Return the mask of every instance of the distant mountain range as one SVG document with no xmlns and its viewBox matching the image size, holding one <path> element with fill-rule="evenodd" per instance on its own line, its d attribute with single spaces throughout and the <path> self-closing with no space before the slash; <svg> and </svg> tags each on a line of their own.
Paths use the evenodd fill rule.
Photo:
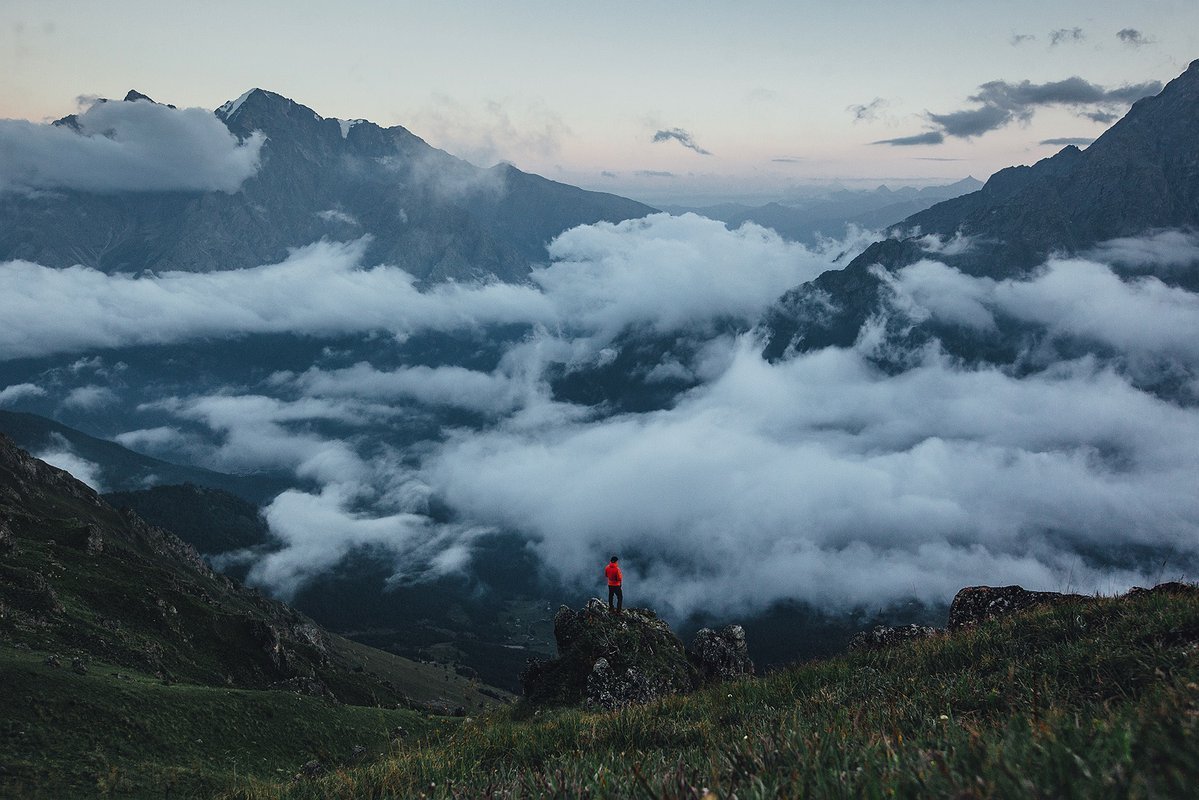
<svg viewBox="0 0 1199 800">
<path fill-rule="evenodd" d="M 325 238 L 344 241 L 371 236 L 366 262 L 396 264 L 424 281 L 483 278 L 520 281 L 534 264 L 546 261 L 545 245 L 557 234 L 576 225 L 641 217 L 655 210 L 634 200 L 557 183 L 503 163 L 484 170 L 435 148 L 401 126 L 384 128 L 365 120 L 346 121 L 322 117 L 313 110 L 271 91 L 254 89 L 214 111 L 231 132 L 244 139 L 257 132 L 265 135 L 260 169 L 235 192 L 139 192 L 99 193 L 64 191 L 0 195 L 0 260 L 24 259 L 55 268 L 81 264 L 107 272 L 183 270 L 201 272 L 254 266 L 283 260 L 289 250 Z M 140 92 L 130 91 L 123 102 L 154 102 Z M 70 127 L 77 123 L 69 116 L 57 124 Z"/>
<path fill-rule="evenodd" d="M 845 234 L 846 226 L 852 224 L 867 230 L 880 230 L 945 200 L 977 191 L 985 185 L 972 176 L 948 185 L 918 188 L 906 186 L 893 190 L 884 185 L 870 191 L 841 189 L 813 197 L 756 206 L 732 203 L 700 207 L 668 206 L 662 209 L 675 214 L 690 212 L 725 222 L 732 228 L 749 222 L 772 229 L 784 238 L 808 244 L 814 244 L 820 237 L 839 238 Z"/>
</svg>

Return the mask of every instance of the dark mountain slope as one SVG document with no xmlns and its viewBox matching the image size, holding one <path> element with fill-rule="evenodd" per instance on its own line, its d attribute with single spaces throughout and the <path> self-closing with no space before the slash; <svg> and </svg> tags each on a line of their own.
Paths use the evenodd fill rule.
<svg viewBox="0 0 1199 800">
<path fill-rule="evenodd" d="M 117 509 L 129 509 L 152 524 L 169 530 L 207 556 L 266 544 L 271 541 L 270 531 L 257 506 L 229 492 L 187 483 L 180 485 L 162 485 L 143 490 L 108 493 L 103 498 Z"/>
<path fill-rule="evenodd" d="M 864 323 L 878 312 L 883 297 L 881 277 L 871 273 L 872 266 L 894 271 L 929 256 L 969 274 L 1002 279 L 1023 277 L 1052 253 L 1080 253 L 1103 241 L 1166 229 L 1199 227 L 1199 64 L 1198 60 L 1156 96 L 1138 101 L 1127 115 L 1084 151 L 1072 146 L 1031 166 L 1014 167 L 995 173 L 980 191 L 942 202 L 893 226 L 896 237 L 873 245 L 842 270 L 828 272 L 785 293 L 762 321 L 766 357 L 777 360 L 790 353 L 832 345 L 849 346 L 855 341 Z M 971 237 L 969 246 L 959 251 L 934 252 L 913 233 Z M 1003 358 L 1011 342 L 980 343 L 970 340 L 959 355 Z M 1199 288 L 1199 270 L 1159 273 L 1162 281 L 1192 289 Z"/>
<path fill-rule="evenodd" d="M 71 475 L 39 461 L 0 435 L 0 642 L 85 660 L 95 659 L 200 685 L 252 688 L 282 687 L 365 705 L 407 703 L 406 692 L 475 705 L 484 699 L 464 681 L 448 678 L 434 689 L 425 667 L 334 637 L 297 612 L 212 572 L 191 546 L 129 512 L 118 512 Z"/>
<path fill-rule="evenodd" d="M 979 192 L 942 203 L 902 221 L 898 227 L 905 230 L 918 226 L 924 232 L 950 236 L 959 231 L 1000 243 L 993 255 L 1002 260 L 987 266 L 982 255 L 963 263 L 979 274 L 999 275 L 1012 266 L 1030 267 L 1053 250 L 1079 251 L 1106 239 L 1137 235 L 1154 228 L 1185 228 L 1199 226 L 1199 59 L 1180 76 L 1169 83 L 1159 95 L 1137 101 L 1127 115 L 1083 151 L 1071 146 L 1031 167 L 1013 167 L 996 173 Z"/>
<path fill-rule="evenodd" d="M 564 229 L 581 224 L 641 217 L 654 210 L 635 201 L 561 184 L 505 166 L 483 170 L 432 147 L 403 127 L 382 128 L 370 122 L 321 118 L 315 111 L 272 92 L 256 89 L 215 111 L 232 133 L 244 138 L 257 131 L 265 135 L 260 170 L 235 192 L 128 192 L 104 195 L 69 191 L 30 196 L 0 195 L 0 260 L 25 259 L 56 268 L 82 264 L 106 271 L 173 270 L 206 271 L 248 267 L 283 260 L 289 249 L 327 238 L 344 241 L 370 235 L 367 262 L 399 265 L 423 280 L 482 278 L 523 279 L 532 263 L 546 260 L 544 245 Z M 131 91 L 127 102 L 151 102 Z"/>
</svg>

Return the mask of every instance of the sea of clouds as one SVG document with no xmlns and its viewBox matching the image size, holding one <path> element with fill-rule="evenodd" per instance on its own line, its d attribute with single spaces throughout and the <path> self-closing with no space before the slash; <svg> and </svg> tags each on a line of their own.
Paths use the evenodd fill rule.
<svg viewBox="0 0 1199 800">
<path fill-rule="evenodd" d="M 472 543 L 492 531 L 517 531 L 558 578 L 590 586 L 610 552 L 620 552 L 632 595 L 672 611 L 740 612 L 795 598 L 832 610 L 906 600 L 945 601 L 963 584 L 1019 583 L 1029 588 L 1112 591 L 1193 570 L 1199 549 L 1199 407 L 1199 297 L 1151 276 L 1123 279 L 1110 266 L 1118 260 L 1183 269 L 1199 261 L 1199 242 L 1185 234 L 1120 240 L 1083 257 L 1051 260 L 1029 278 L 1002 281 L 970 277 L 939 261 L 935 246 L 924 261 L 884 277 L 890 299 L 883 312 L 985 332 L 1012 318 L 1073 344 L 1020 368 L 959 362 L 926 342 L 899 374 L 876 366 L 884 320 L 875 320 L 853 347 L 820 349 L 773 364 L 763 360 L 755 323 L 783 291 L 847 262 L 872 239 L 865 233 L 811 250 L 750 224 L 737 230 L 696 216 L 659 216 L 574 228 L 550 244 L 551 263 L 522 284 L 446 284 L 422 291 L 397 267 L 363 263 L 364 242 L 316 242 L 279 263 L 240 271 L 127 276 L 17 262 L 0 265 L 12 290 L 0 297 L 0 354 L 4 359 L 95 352 L 137 344 L 164 344 L 285 332 L 311 337 L 380 332 L 399 342 L 429 331 L 487 336 L 496 326 L 522 326 L 491 371 L 454 364 L 382 366 L 368 361 L 277 372 L 265 380 L 198 391 L 176 386 L 130 414 L 165 415 L 177 424 L 130 427 L 120 441 L 228 470 L 285 469 L 300 482 L 268 505 L 265 516 L 282 547 L 255 560 L 250 579 L 286 595 L 360 547 L 390 554 L 402 579 L 469 569 Z M 563 402 L 551 390 L 549 375 L 610 363 L 631 335 L 690 343 L 654 368 L 693 379 L 669 407 L 636 414 Z M 412 445 L 388 436 L 419 409 L 470 411 L 476 419 Z M 1140 388 L 1145 371 L 1166 369 L 1183 388 L 1172 397 Z M 30 383 L 0 389 L 0 401 L 36 398 L 49 389 Z"/>
</svg>

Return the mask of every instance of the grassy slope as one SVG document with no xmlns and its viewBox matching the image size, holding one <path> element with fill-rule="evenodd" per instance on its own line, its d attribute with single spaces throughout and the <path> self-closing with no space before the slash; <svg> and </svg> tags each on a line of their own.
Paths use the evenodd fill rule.
<svg viewBox="0 0 1199 800">
<path fill-rule="evenodd" d="M 1199 597 L 1153 595 L 1044 608 L 957 634 L 872 653 L 858 653 L 789 669 L 771 676 L 610 714 L 568 710 L 533 714 L 517 707 L 464 725 L 445 740 L 410 749 L 329 780 L 296 783 L 254 782 L 231 793 L 235 798 L 369 798 L 431 796 L 703 797 L 705 788 L 722 798 L 807 797 L 1191 797 L 1199 781 Z"/>
<path fill-rule="evenodd" d="M 405 743 L 390 744 L 390 731 L 403 726 L 413 740 L 458 723 L 454 720 L 430 717 L 411 711 L 343 705 L 283 691 L 260 691 L 165 683 L 141 672 L 92 662 L 84 675 L 74 674 L 67 659 L 60 668 L 45 666 L 42 653 L 0 648 L 0 683 L 3 687 L 4 709 L 0 729 L 0 796 L 7 798 L 124 797 L 209 797 L 248 778 L 290 778 L 305 761 L 315 758 L 333 766 L 346 764 L 356 744 L 366 748 L 371 759 Z"/>
</svg>

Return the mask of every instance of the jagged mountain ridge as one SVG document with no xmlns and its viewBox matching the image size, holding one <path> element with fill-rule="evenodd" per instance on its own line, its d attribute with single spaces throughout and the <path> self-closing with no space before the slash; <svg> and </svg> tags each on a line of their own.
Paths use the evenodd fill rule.
<svg viewBox="0 0 1199 800">
<path fill-rule="evenodd" d="M 0 260 L 22 259 L 57 268 L 80 264 L 105 271 L 175 270 L 206 271 L 247 267 L 283 260 L 289 250 L 325 238 L 344 241 L 371 236 L 366 261 L 398 265 L 424 281 L 483 278 L 517 281 L 526 277 L 531 264 L 546 261 L 545 244 L 563 230 L 576 225 L 637 218 L 654 210 L 629 199 L 554 182 L 504 164 L 483 170 L 434 147 L 401 126 L 384 128 L 368 121 L 324 118 L 311 109 L 273 92 L 255 89 L 214 112 L 241 139 L 256 131 L 265 135 L 260 169 L 235 192 L 129 192 L 101 194 L 74 191 L 0 196 Z M 154 102 L 132 90 L 123 102 Z M 59 123 L 75 128 L 71 116 Z"/>
<path fill-rule="evenodd" d="M 866 322 L 878 312 L 883 282 L 871 269 L 877 266 L 894 271 L 931 255 L 923 236 L 968 237 L 969 246 L 958 251 L 937 251 L 933 257 L 967 274 L 1000 279 L 1022 277 L 1052 254 L 1080 253 L 1101 242 L 1166 229 L 1199 228 L 1199 59 L 1155 96 L 1138 101 L 1127 114 L 1084 151 L 1072 145 L 1033 165 L 1007 168 L 993 175 L 979 191 L 939 203 L 892 226 L 892 238 L 873 244 L 842 270 L 831 270 L 785 293 L 763 319 L 764 356 L 775 361 L 793 352 L 853 344 Z M 1199 288 L 1199 270 L 1158 273 L 1162 281 L 1194 290 Z M 1000 342 L 992 355 L 1002 360 L 1008 347 Z M 966 343 L 977 351 L 977 342 Z"/>
</svg>

